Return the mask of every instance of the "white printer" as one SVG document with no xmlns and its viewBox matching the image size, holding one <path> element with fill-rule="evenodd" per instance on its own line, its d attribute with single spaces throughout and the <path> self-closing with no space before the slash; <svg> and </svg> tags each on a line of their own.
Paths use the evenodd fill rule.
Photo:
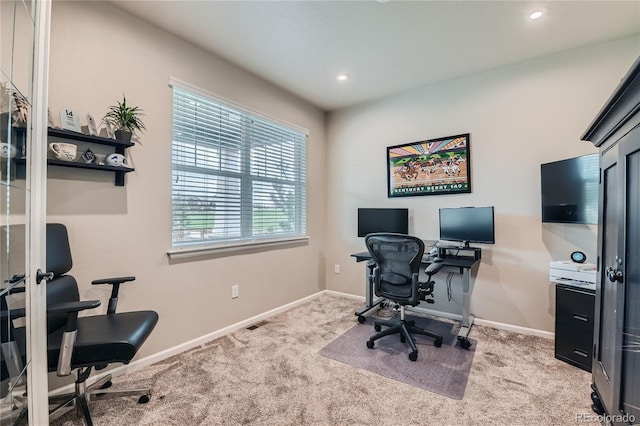
<svg viewBox="0 0 640 426">
<path fill-rule="evenodd" d="M 595 290 L 596 286 L 596 265 L 588 263 L 577 263 L 570 260 L 565 260 L 561 261 L 551 261 L 549 265 L 550 282 L 558 283 L 587 288 Z"/>
</svg>

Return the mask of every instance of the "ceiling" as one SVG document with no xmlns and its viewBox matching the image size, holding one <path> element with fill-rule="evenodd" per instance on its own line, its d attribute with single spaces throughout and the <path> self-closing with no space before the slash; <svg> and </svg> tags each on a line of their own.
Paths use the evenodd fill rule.
<svg viewBox="0 0 640 426">
<path fill-rule="evenodd" d="M 327 112 L 389 95 L 597 43 L 640 34 L 640 1 L 374 1 L 123 1 L 117 0 L 110 3 L 299 96 Z M 546 13 L 534 22 L 527 17 L 533 10 L 542 10 Z M 337 81 L 337 74 L 349 73 L 348 81 Z"/>
</svg>

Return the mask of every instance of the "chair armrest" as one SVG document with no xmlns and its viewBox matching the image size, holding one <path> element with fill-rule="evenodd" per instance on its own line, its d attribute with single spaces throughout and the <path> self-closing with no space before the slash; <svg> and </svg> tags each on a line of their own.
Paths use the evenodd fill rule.
<svg viewBox="0 0 640 426">
<path fill-rule="evenodd" d="M 6 284 L 11 284 L 16 285 L 25 280 L 26 276 L 26 274 L 16 274 L 3 282 Z"/>
<path fill-rule="evenodd" d="M 98 300 L 91 300 L 87 301 L 67 302 L 53 305 L 47 307 L 47 313 L 68 313 L 67 322 L 65 328 L 65 332 L 73 331 L 77 329 L 77 322 L 78 312 L 89 309 L 93 309 L 100 306 L 101 302 Z"/>
<path fill-rule="evenodd" d="M 435 274 L 441 270 L 444 266 L 444 264 L 440 262 L 434 262 L 436 263 L 431 263 L 426 269 L 425 271 L 427 275 L 431 276 Z"/>
<path fill-rule="evenodd" d="M 108 278 L 95 280 L 91 282 L 92 285 L 111 284 L 120 284 L 126 282 L 132 281 L 136 279 L 134 276 L 126 276 L 128 277 L 124 277 Z"/>
<path fill-rule="evenodd" d="M 0 313 L 0 317 L 3 321 L 8 319 L 10 320 L 14 320 L 18 318 L 21 318 L 26 316 L 26 309 L 24 308 L 16 308 L 18 309 L 2 310 Z"/>
<path fill-rule="evenodd" d="M 6 301 L 6 296 L 13 294 L 20 293 L 24 293 L 27 289 L 23 286 L 20 287 L 12 287 L 6 288 L 6 292 L 1 295 L 0 298 L 2 298 L 0 313 L 0 317 L 3 321 L 6 320 L 14 320 L 18 318 L 26 317 L 26 308 L 16 308 L 8 309 Z M 25 275 L 15 275 L 9 279 L 4 281 L 5 284 L 18 284 L 25 279 Z M 5 288 L 1 289 L 5 291 Z"/>
<path fill-rule="evenodd" d="M 77 312 L 89 309 L 93 309 L 100 306 L 101 302 L 98 300 L 90 300 L 88 301 L 66 302 L 53 305 L 47 307 L 47 312 L 50 313 L 77 313 Z"/>
<path fill-rule="evenodd" d="M 126 277 L 121 277 L 101 279 L 96 280 L 92 281 L 92 285 L 107 284 L 113 285 L 108 307 L 107 314 L 111 314 L 115 313 L 117 305 L 119 289 L 120 284 L 131 281 L 137 279 L 133 276 L 128 276 Z"/>
</svg>

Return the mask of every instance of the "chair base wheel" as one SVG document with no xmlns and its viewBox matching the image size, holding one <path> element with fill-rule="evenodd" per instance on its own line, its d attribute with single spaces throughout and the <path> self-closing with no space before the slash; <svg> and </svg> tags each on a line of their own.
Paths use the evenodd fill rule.
<svg viewBox="0 0 640 426">
<path fill-rule="evenodd" d="M 358 322 L 361 323 L 365 323 L 366 321 L 366 317 L 362 315 L 359 315 L 358 318 Z"/>
<path fill-rule="evenodd" d="M 143 395 L 138 399 L 138 403 L 143 404 L 145 404 L 149 402 L 150 400 L 150 395 Z"/>
<path fill-rule="evenodd" d="M 460 346 L 464 349 L 469 349 L 471 346 L 472 345 L 470 341 L 466 338 L 460 340 Z"/>
<path fill-rule="evenodd" d="M 381 330 L 381 326 L 379 324 L 375 324 L 374 326 L 374 330 L 377 332 L 380 332 Z"/>
<path fill-rule="evenodd" d="M 374 342 L 370 340 L 369 339 L 366 343 L 367 348 L 372 349 L 374 348 Z"/>
<path fill-rule="evenodd" d="M 441 347 L 443 342 L 441 338 L 439 338 L 434 341 L 434 346 L 437 347 Z"/>
<path fill-rule="evenodd" d="M 410 353 L 408 357 L 410 361 L 415 361 L 417 360 L 418 352 L 416 351 L 414 351 Z"/>
</svg>

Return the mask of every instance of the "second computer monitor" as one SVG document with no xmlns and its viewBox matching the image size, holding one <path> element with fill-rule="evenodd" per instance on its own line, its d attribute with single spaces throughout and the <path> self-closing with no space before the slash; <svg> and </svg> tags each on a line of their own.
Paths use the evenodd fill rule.
<svg viewBox="0 0 640 426">
<path fill-rule="evenodd" d="M 495 244 L 494 217 L 494 209 L 492 205 L 491 207 L 471 207 L 449 208 L 441 208 L 439 211 L 439 222 L 440 240 L 461 242 L 464 246 L 469 246 L 469 243 L 474 243 Z"/>
</svg>

